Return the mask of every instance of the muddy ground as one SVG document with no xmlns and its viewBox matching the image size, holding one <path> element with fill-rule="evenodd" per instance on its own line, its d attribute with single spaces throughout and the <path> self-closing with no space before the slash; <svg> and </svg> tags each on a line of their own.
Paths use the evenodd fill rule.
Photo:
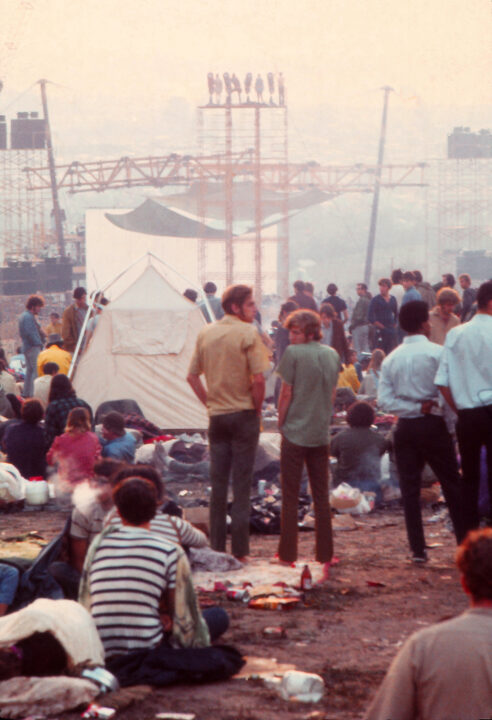
<svg viewBox="0 0 492 720">
<path fill-rule="evenodd" d="M 429 508 L 424 511 L 427 543 L 437 546 L 429 550 L 431 560 L 426 566 L 414 566 L 409 562 L 402 510 L 398 506 L 375 512 L 357 519 L 356 529 L 335 534 L 335 553 L 340 562 L 331 569 L 328 581 L 310 593 L 306 605 L 288 611 L 255 610 L 216 594 L 214 599 L 230 613 L 231 626 L 223 640 L 238 647 L 244 655 L 294 664 L 300 670 L 317 673 L 323 677 L 326 687 L 325 697 L 316 704 L 301 704 L 282 700 L 259 680 L 234 679 L 223 683 L 206 686 L 184 686 L 152 690 L 146 697 L 118 712 L 117 718 L 150 720 L 158 712 L 169 711 L 195 713 L 197 720 L 269 720 L 284 718 L 295 720 L 311 716 L 321 720 L 354 720 L 362 717 L 390 662 L 403 642 L 413 631 L 461 612 L 467 606 L 453 562 L 454 548 L 453 538 L 442 519 L 429 523 L 434 512 Z M 16 536 L 22 543 L 24 534 L 35 530 L 47 541 L 58 533 L 66 516 L 58 511 L 38 511 L 0 515 L 0 553 L 12 548 Z M 252 555 L 271 559 L 276 551 L 277 537 L 255 535 L 252 539 Z M 302 532 L 300 536 L 300 557 L 312 562 L 314 539 L 313 532 Z M 263 637 L 263 628 L 282 624 L 286 632 L 286 638 Z M 80 717 L 80 712 L 59 716 L 68 719 Z"/>
</svg>

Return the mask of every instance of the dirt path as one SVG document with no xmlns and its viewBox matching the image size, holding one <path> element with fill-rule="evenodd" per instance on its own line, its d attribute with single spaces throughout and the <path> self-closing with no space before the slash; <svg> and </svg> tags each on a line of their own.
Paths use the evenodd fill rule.
<svg viewBox="0 0 492 720">
<path fill-rule="evenodd" d="M 390 661 L 408 635 L 423 626 L 457 614 L 465 608 L 466 600 L 459 586 L 457 572 L 453 565 L 454 545 L 452 536 L 442 520 L 425 525 L 427 543 L 438 545 L 430 551 L 431 560 L 427 566 L 417 567 L 409 563 L 407 546 L 401 509 L 374 513 L 359 519 L 355 530 L 336 532 L 335 541 L 339 563 L 331 569 L 330 579 L 322 587 L 311 591 L 307 605 L 288 611 L 254 610 L 217 594 L 215 598 L 230 614 L 231 626 L 223 642 L 235 645 L 248 657 L 275 658 L 278 663 L 292 663 L 299 669 L 321 675 L 326 683 L 326 695 L 318 704 L 308 705 L 283 701 L 259 680 L 236 680 L 210 686 L 184 686 L 155 690 L 142 701 L 117 714 L 121 720 L 154 718 L 156 711 L 195 712 L 197 720 L 270 720 L 287 717 L 296 720 L 318 711 L 317 720 L 349 720 L 361 718 Z M 65 515 L 54 512 L 26 512 L 0 516 L 0 553 L 6 553 L 12 542 L 4 539 L 24 536 L 28 531 L 36 531 L 48 541 L 62 527 Z M 275 536 L 254 536 L 252 540 L 253 555 L 266 558 L 274 557 L 277 541 Z M 313 532 L 300 534 L 300 559 L 312 560 L 314 539 Z M 263 628 L 282 624 L 286 632 L 286 638 L 265 638 Z M 65 714 L 63 718 L 76 718 L 80 714 Z M 431 510 L 424 512 L 428 520 Z"/>
</svg>

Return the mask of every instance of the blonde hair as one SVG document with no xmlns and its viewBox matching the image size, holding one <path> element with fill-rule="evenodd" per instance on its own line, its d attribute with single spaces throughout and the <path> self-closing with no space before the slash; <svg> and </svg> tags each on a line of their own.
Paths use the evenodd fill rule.
<svg viewBox="0 0 492 720">
<path fill-rule="evenodd" d="M 91 430 L 91 426 L 90 417 L 87 409 L 82 407 L 78 407 L 71 409 L 68 415 L 65 431 L 71 434 L 84 433 Z"/>
<path fill-rule="evenodd" d="M 380 370 L 382 363 L 385 358 L 385 352 L 381 349 L 375 349 L 372 353 L 368 369 Z"/>
</svg>

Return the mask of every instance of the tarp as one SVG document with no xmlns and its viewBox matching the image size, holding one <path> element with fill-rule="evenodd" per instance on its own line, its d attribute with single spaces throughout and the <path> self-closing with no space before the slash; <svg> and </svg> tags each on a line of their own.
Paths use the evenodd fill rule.
<svg viewBox="0 0 492 720">
<path fill-rule="evenodd" d="M 201 188 L 199 182 L 195 183 L 185 192 L 162 196 L 152 200 L 166 206 L 198 216 L 200 204 L 204 207 L 206 216 L 224 222 L 225 210 L 225 187 L 224 182 L 205 182 Z M 261 205 L 263 218 L 268 218 L 272 215 L 281 214 L 286 210 L 289 214 L 327 201 L 333 196 L 315 187 L 300 191 L 289 191 L 286 203 L 282 193 L 262 187 L 261 192 Z M 254 182 L 250 181 L 233 182 L 232 199 L 234 219 L 251 223 L 255 216 L 256 190 Z"/>
<path fill-rule="evenodd" d="M 185 299 L 153 265 L 149 264 L 133 283 L 108 305 L 101 314 L 90 344 L 78 363 L 73 383 L 78 396 L 87 401 L 95 412 L 101 402 L 126 398 L 136 400 L 146 417 L 160 428 L 175 429 L 205 429 L 208 425 L 207 413 L 187 383 L 186 377 L 198 332 L 206 323 L 198 306 Z"/>
<path fill-rule="evenodd" d="M 128 230 L 152 235 L 187 238 L 225 239 L 225 231 L 212 228 L 196 220 L 187 217 L 170 209 L 160 202 L 152 199 L 147 199 L 139 207 L 125 214 L 116 214 L 106 213 L 106 218 L 119 227 Z"/>
<path fill-rule="evenodd" d="M 203 196 L 199 196 L 200 188 L 198 183 L 192 185 L 189 191 L 156 198 L 148 198 L 139 207 L 125 214 L 105 213 L 106 218 L 119 227 L 135 232 L 160 236 L 191 238 L 225 239 L 224 219 L 225 215 L 225 188 L 223 183 L 208 183 L 203 189 Z M 261 194 L 262 228 L 282 221 L 284 211 L 289 215 L 296 214 L 308 207 L 326 202 L 333 196 L 316 188 L 310 188 L 304 191 L 290 192 L 286 200 L 281 193 L 263 188 Z M 250 233 L 254 227 L 250 224 L 254 221 L 256 199 L 254 183 L 250 182 L 233 183 L 232 205 L 235 222 L 243 223 L 237 234 Z M 220 228 L 211 227 L 172 209 L 174 208 L 195 217 L 199 215 L 200 202 L 207 217 L 219 222 Z"/>
</svg>

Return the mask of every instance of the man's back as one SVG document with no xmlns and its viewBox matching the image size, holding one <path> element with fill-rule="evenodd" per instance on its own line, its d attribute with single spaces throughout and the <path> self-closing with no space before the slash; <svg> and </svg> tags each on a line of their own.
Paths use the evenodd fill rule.
<svg viewBox="0 0 492 720">
<path fill-rule="evenodd" d="M 249 410 L 254 408 L 251 392 L 251 376 L 264 371 L 268 364 L 266 350 L 255 326 L 232 315 L 226 315 L 221 320 L 202 329 L 198 335 L 195 353 L 190 368 L 190 372 L 197 375 L 203 372 L 207 381 L 208 407 L 211 415 L 217 415 L 244 410 Z"/>
<path fill-rule="evenodd" d="M 107 655 L 122 653 L 132 650 L 155 647 L 162 641 L 163 633 L 159 612 L 159 604 L 164 591 L 174 588 L 176 580 L 176 566 L 179 552 L 178 546 L 142 528 L 126 526 L 110 532 L 101 540 L 90 567 L 91 610 Z"/>
<path fill-rule="evenodd" d="M 492 404 L 492 364 L 490 359 L 492 355 L 492 316 L 484 313 L 479 313 L 468 322 L 451 329 L 446 336 L 443 353 L 436 380 L 436 384 L 450 387 L 458 409 L 462 409 L 485 406 Z"/>
<path fill-rule="evenodd" d="M 424 629 L 411 636 L 393 662 L 383 683 L 366 716 L 366 720 L 382 720 L 388 718 L 392 720 L 478 720 L 491 717 L 492 709 L 492 608 L 475 607 L 468 610 L 456 618 Z"/>
<path fill-rule="evenodd" d="M 292 385 L 292 399 L 282 431 L 289 440 L 297 445 L 314 447 L 328 444 L 328 427 L 331 413 L 332 393 L 337 381 L 340 361 L 336 351 L 315 341 L 305 343 L 290 345 L 285 352 L 278 370 L 282 378 L 288 385 Z"/>
</svg>

